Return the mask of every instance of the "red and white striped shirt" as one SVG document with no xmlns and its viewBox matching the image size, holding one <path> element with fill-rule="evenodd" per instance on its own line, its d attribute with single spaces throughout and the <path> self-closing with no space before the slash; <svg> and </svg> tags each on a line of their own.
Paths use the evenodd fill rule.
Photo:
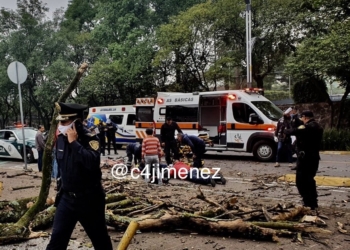
<svg viewBox="0 0 350 250">
<path fill-rule="evenodd" d="M 157 137 L 150 136 L 145 138 L 144 137 L 142 144 L 142 158 L 143 158 L 148 155 L 158 155 L 159 157 L 159 159 L 162 155 L 162 151 L 159 140 Z"/>
</svg>

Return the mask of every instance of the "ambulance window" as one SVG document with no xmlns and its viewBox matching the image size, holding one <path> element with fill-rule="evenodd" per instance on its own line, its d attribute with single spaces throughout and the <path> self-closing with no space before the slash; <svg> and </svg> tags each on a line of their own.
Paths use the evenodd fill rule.
<svg viewBox="0 0 350 250">
<path fill-rule="evenodd" d="M 112 122 L 116 124 L 121 125 L 123 121 L 123 116 L 125 115 L 111 115 L 110 114 L 109 119 L 111 119 Z"/>
<path fill-rule="evenodd" d="M 4 137 L 5 131 L 1 131 L 0 134 L 0 139 L 4 139 Z"/>
<path fill-rule="evenodd" d="M 167 106 L 166 110 L 166 114 L 167 118 L 168 116 L 172 117 L 173 121 L 180 122 L 198 122 L 198 107 L 193 107 L 173 106 Z"/>
<path fill-rule="evenodd" d="M 166 115 L 166 108 L 164 107 L 162 108 L 160 108 L 159 111 L 159 115 Z"/>
<path fill-rule="evenodd" d="M 240 123 L 249 123 L 249 116 L 251 113 L 255 113 L 255 112 L 249 105 L 242 103 L 233 103 L 232 106 L 233 115 L 235 120 L 236 121 Z"/>
<path fill-rule="evenodd" d="M 127 120 L 127 125 L 134 125 L 135 124 L 136 116 L 135 114 L 129 114 Z"/>
<path fill-rule="evenodd" d="M 137 121 L 144 122 L 152 122 L 153 120 L 153 108 L 151 107 L 139 107 L 136 109 L 136 113 Z"/>
</svg>

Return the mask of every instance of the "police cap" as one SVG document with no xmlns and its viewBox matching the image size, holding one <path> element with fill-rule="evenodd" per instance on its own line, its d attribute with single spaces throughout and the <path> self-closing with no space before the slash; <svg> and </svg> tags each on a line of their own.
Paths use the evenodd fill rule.
<svg viewBox="0 0 350 250">
<path fill-rule="evenodd" d="M 314 117 L 313 112 L 309 110 L 306 110 L 301 113 L 301 117 L 305 116 L 306 117 L 310 118 Z"/>
<path fill-rule="evenodd" d="M 55 120 L 62 121 L 78 118 L 83 118 L 83 111 L 88 108 L 88 106 L 74 103 L 68 103 L 56 102 L 55 105 L 58 110 L 59 114 Z"/>
</svg>

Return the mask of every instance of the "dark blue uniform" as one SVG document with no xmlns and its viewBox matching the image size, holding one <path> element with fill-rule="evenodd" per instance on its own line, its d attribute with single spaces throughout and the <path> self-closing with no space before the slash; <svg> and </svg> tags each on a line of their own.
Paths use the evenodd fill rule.
<svg viewBox="0 0 350 250">
<path fill-rule="evenodd" d="M 193 160 L 193 167 L 197 167 L 198 168 L 202 167 L 202 158 L 206 150 L 205 149 L 205 143 L 202 139 L 197 136 L 192 135 L 188 135 L 184 134 L 182 137 L 182 139 L 181 143 L 186 145 L 190 146 L 192 153 L 196 156 Z"/>
<path fill-rule="evenodd" d="M 176 122 L 172 121 L 170 124 L 166 123 L 163 124 L 161 128 L 161 142 L 165 144 L 164 147 L 165 158 L 168 165 L 172 163 L 171 156 L 170 152 L 172 151 L 173 155 L 173 160 L 178 160 L 179 158 L 179 151 L 177 145 L 177 143 L 175 137 L 175 130 L 179 131 L 178 132 L 178 133 L 182 133 L 182 131 Z"/>
<path fill-rule="evenodd" d="M 291 135 L 295 135 L 297 138 L 296 144 L 297 142 L 298 153 L 297 151 L 298 156 L 296 178 L 296 185 L 301 196 L 303 200 L 304 206 L 310 207 L 312 209 L 316 209 L 318 206 L 317 196 L 316 185 L 314 178 L 318 169 L 320 157 L 319 153 L 323 135 L 323 130 L 320 126 L 314 119 L 311 119 L 303 125 L 302 125 L 297 128 L 286 130 L 285 133 Z"/>
<path fill-rule="evenodd" d="M 112 246 L 110 238 L 108 235 L 105 220 L 105 195 L 101 183 L 100 154 L 98 138 L 85 129 L 78 133 L 78 139 L 69 144 L 66 136 L 62 134 L 58 135 L 56 146 L 56 156 L 61 178 L 60 200 L 58 203 L 55 215 L 53 229 L 51 239 L 47 249 L 66 249 L 73 230 L 77 222 L 79 221 L 90 238 L 95 249 L 106 250 L 111 250 Z"/>
<path fill-rule="evenodd" d="M 127 165 L 129 169 L 131 168 L 131 164 L 134 159 L 134 161 L 135 165 L 139 163 L 141 164 L 142 154 L 141 156 L 142 151 L 142 147 L 141 144 L 135 143 L 130 143 L 126 148 L 126 152 L 128 159 Z"/>
</svg>

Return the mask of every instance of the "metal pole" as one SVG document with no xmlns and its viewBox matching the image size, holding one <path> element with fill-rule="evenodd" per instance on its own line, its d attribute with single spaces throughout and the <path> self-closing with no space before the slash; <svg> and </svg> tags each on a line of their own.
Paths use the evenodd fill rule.
<svg viewBox="0 0 350 250">
<path fill-rule="evenodd" d="M 22 101 L 21 90 L 19 81 L 18 72 L 18 66 L 16 61 L 16 74 L 18 87 L 19 95 L 20 108 L 21 116 L 22 129 L 23 145 L 23 156 L 25 164 L 24 169 L 25 170 L 27 170 L 27 160 L 26 147 L 25 140 L 24 123 L 23 114 Z"/>
<path fill-rule="evenodd" d="M 249 15 L 248 2 L 246 1 L 247 5 L 246 3 L 246 57 L 247 75 L 247 87 L 250 87 L 250 78 L 249 80 L 250 75 L 249 70 L 250 72 L 250 64 L 249 59 L 250 61 L 249 52 L 249 27 L 248 29 L 249 23 Z"/>
<path fill-rule="evenodd" d="M 252 56 L 252 46 L 251 29 L 251 4 L 249 0 L 248 10 L 249 12 L 249 24 L 248 28 L 249 38 L 249 81 L 249 87 L 252 87 Z"/>
</svg>

